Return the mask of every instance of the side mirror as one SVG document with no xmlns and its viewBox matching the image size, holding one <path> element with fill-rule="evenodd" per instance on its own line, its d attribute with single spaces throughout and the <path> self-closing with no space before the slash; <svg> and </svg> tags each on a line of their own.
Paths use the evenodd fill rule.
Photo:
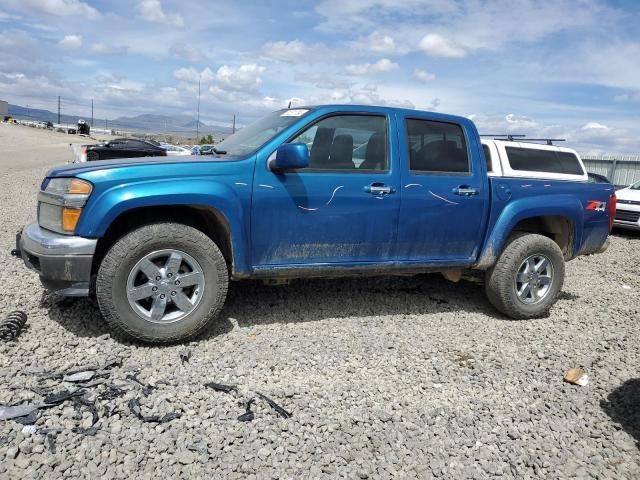
<svg viewBox="0 0 640 480">
<path fill-rule="evenodd" d="M 269 160 L 268 165 L 269 169 L 273 171 L 279 171 L 304 168 L 309 167 L 309 151 L 307 145 L 303 143 L 292 143 L 290 144 L 284 144 L 279 147 Z"/>
</svg>

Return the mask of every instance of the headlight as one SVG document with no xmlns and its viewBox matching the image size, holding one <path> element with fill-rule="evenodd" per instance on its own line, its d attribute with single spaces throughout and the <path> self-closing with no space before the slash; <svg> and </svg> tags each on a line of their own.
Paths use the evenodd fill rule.
<svg viewBox="0 0 640 480">
<path fill-rule="evenodd" d="M 65 234 L 73 234 L 84 206 L 92 190 L 92 185 L 88 182 L 75 178 L 54 178 L 45 180 L 43 187 L 39 195 L 38 216 L 39 225 L 46 229 Z"/>
</svg>

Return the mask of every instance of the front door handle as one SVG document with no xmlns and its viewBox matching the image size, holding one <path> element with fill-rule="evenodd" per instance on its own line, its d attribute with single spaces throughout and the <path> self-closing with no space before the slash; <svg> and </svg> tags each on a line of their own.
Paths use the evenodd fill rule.
<svg viewBox="0 0 640 480">
<path fill-rule="evenodd" d="M 462 196 L 471 196 L 478 195 L 479 191 L 475 188 L 470 187 L 466 185 L 460 185 L 452 190 L 453 193 Z"/>
<path fill-rule="evenodd" d="M 382 183 L 375 182 L 370 185 L 364 186 L 364 191 L 373 195 L 387 195 L 395 193 L 395 189 Z"/>
</svg>

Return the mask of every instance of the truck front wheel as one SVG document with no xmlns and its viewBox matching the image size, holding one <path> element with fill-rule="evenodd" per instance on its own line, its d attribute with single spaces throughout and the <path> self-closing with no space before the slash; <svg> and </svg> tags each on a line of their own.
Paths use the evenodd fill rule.
<svg viewBox="0 0 640 480">
<path fill-rule="evenodd" d="M 226 298 L 228 283 L 228 272 L 225 260 L 217 245 L 207 236 L 198 230 L 182 224 L 170 223 L 158 223 L 141 227 L 130 232 L 115 243 L 106 254 L 99 268 L 96 283 L 96 295 L 102 315 L 111 327 L 133 338 L 152 343 L 168 343 L 192 338 L 203 332 L 220 311 Z"/>
<path fill-rule="evenodd" d="M 511 236 L 494 266 L 487 271 L 485 286 L 487 296 L 492 305 L 500 311 L 513 319 L 525 319 L 538 317 L 546 313 L 555 302 L 563 284 L 565 271 L 564 257 L 559 247 L 553 240 L 538 234 L 523 234 Z"/>
</svg>

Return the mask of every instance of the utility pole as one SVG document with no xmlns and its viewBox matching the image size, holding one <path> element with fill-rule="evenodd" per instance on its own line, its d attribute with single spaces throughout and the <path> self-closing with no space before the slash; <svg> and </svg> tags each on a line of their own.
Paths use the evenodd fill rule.
<svg viewBox="0 0 640 480">
<path fill-rule="evenodd" d="M 105 117 L 105 130 L 108 130 L 108 118 Z"/>
<path fill-rule="evenodd" d="M 94 125 L 94 112 L 93 103 L 93 99 L 91 99 L 91 125 L 92 129 Z"/>
<path fill-rule="evenodd" d="M 234 113 L 233 117 L 232 132 L 233 135 L 235 133 L 236 125 L 236 117 Z"/>
<path fill-rule="evenodd" d="M 60 124 L 61 120 L 60 110 L 60 106 L 61 100 L 59 95 L 58 98 L 58 108 L 57 123 Z"/>
<path fill-rule="evenodd" d="M 199 117 L 200 105 L 201 85 L 201 76 L 199 77 L 198 86 L 198 91 L 197 110 L 196 131 L 196 140 L 199 144 L 199 124 L 200 122 Z"/>
</svg>

